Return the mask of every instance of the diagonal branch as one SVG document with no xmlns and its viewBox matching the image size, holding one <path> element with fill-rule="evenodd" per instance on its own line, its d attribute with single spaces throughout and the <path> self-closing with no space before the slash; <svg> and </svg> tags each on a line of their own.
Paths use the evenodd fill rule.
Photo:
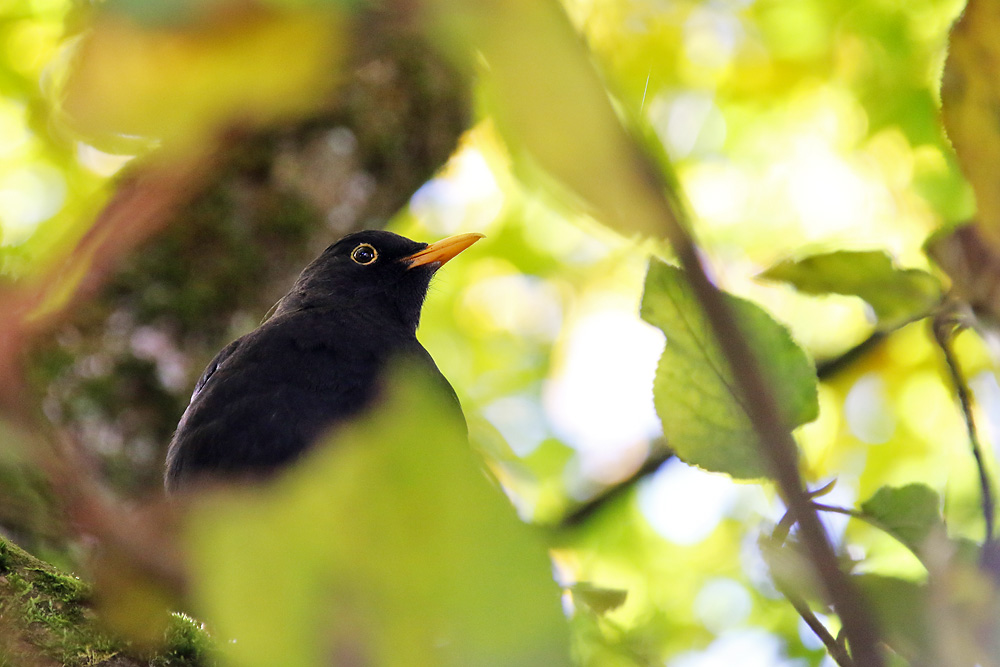
<svg viewBox="0 0 1000 667">
<path fill-rule="evenodd" d="M 675 455 L 671 450 L 665 448 L 651 456 L 628 478 L 601 491 L 596 495 L 569 510 L 566 514 L 559 519 L 556 526 L 561 529 L 569 529 L 583 524 L 611 503 L 624 495 L 639 482 L 655 472 Z"/>
<path fill-rule="evenodd" d="M 662 200 L 665 208 L 661 215 L 667 224 L 667 235 L 676 254 L 718 340 L 721 349 L 732 369 L 736 385 L 746 400 L 747 413 L 761 444 L 761 454 L 769 464 L 783 499 L 799 527 L 799 535 L 809 554 L 814 568 L 842 622 L 856 665 L 863 667 L 881 667 L 884 663 L 878 647 L 879 635 L 875 621 L 868 607 L 839 565 L 834 550 L 805 489 L 799 470 L 798 448 L 790 432 L 781 421 L 773 391 L 761 372 L 759 364 L 730 307 L 719 290 L 708 277 L 691 234 L 682 203 L 669 195 Z M 643 155 L 636 155 L 651 173 L 653 169 Z"/>
<path fill-rule="evenodd" d="M 935 339 L 943 354 L 952 381 L 958 396 L 967 430 L 970 446 L 978 469 L 981 492 L 981 502 L 985 525 L 984 553 L 990 553 L 994 539 L 995 509 L 993 497 L 992 485 L 986 465 L 974 420 L 971 393 L 954 352 L 952 344 L 955 335 L 961 326 L 953 313 L 945 312 L 933 320 L 932 326 Z"/>
<path fill-rule="evenodd" d="M 775 580 L 776 585 L 779 591 L 789 602 L 807 625 L 822 642 L 833 659 L 841 667 L 855 667 L 854 661 L 842 642 L 838 641 L 820 621 L 804 599 L 786 586 Z M 790 514 L 786 512 L 768 540 L 775 546 L 780 548 L 784 543 L 794 522 Z M 833 481 L 824 488 L 809 494 L 811 499 L 832 487 Z"/>
<path fill-rule="evenodd" d="M 841 667 L 855 667 L 855 662 L 843 645 L 834 638 L 829 631 L 816 616 L 803 599 L 787 590 L 781 590 L 782 593 L 808 626 L 824 644 L 833 660 Z"/>
</svg>

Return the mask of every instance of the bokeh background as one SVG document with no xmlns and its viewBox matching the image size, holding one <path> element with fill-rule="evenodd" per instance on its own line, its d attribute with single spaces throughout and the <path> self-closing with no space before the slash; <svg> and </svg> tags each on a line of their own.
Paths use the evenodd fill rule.
<svg viewBox="0 0 1000 667">
<path fill-rule="evenodd" d="M 602 225 L 506 138 L 504 103 L 468 73 L 490 69 L 472 57 L 455 58 L 447 27 L 462 14 L 445 1 L 438 11 L 456 13 L 420 36 L 360 3 L 179 3 L 169 10 L 136 0 L 91 5 L 63 0 L 9 0 L 0 11 L 0 276 L 10 286 L 58 275 L 70 285 L 81 247 L 109 260 L 100 281 L 73 296 L 48 295 L 43 310 L 55 312 L 31 339 L 27 388 L 41 420 L 78 438 L 106 488 L 129 504 L 158 496 L 164 449 L 198 375 L 218 348 L 254 327 L 312 256 L 348 230 L 376 225 L 424 241 L 473 230 L 488 237 L 439 272 L 425 306 L 419 336 L 460 395 L 474 435 L 523 520 L 555 531 L 555 578 L 628 594 L 609 611 L 576 616 L 577 651 L 592 664 L 795 666 L 832 664 L 818 641 L 775 589 L 757 545 L 785 511 L 768 486 L 733 481 L 671 459 L 653 404 L 653 378 L 665 337 L 637 315 L 649 256 L 672 256 L 665 242 Z M 758 275 L 781 259 L 837 249 L 883 249 L 905 267 L 931 269 L 921 247 L 932 232 L 971 217 L 975 204 L 941 125 L 939 91 L 949 29 L 964 3 L 954 0 L 848 2 L 844 0 L 566 0 L 563 4 L 618 111 L 646 123 L 672 163 L 706 261 L 720 286 L 765 306 L 822 368 L 872 336 L 876 327 L 868 305 L 853 296 L 807 296 Z M 952 534 L 982 539 L 977 477 L 944 365 L 923 321 L 881 339 L 850 364 L 832 367 L 819 388 L 820 418 L 797 431 L 809 483 L 838 482 L 824 502 L 849 508 L 887 484 L 926 483 L 946 497 L 945 516 Z M 3 517 L 6 533 L 65 568 L 78 568 L 79 544 L 48 524 L 45 480 L 10 464 Z M 827 527 L 864 571 L 919 579 L 926 574 L 912 553 L 863 523 L 836 516 Z M 976 397 L 978 423 L 991 454 L 1000 425 L 1000 393 L 987 345 L 969 331 L 956 344 Z M 133 187 L 142 240 L 109 252 L 97 224 Z M 177 31 L 143 62 L 131 41 L 156 31 Z M 144 187 L 169 179 L 164 213 Z M 100 53 L 109 42 L 125 50 L 125 61 Z M 566 592 L 563 606 L 579 609 L 581 600 Z M 518 31 L 500 26 L 500 37 L 516 41 Z M 246 37 L 281 24 L 266 40 Z M 523 91 L 546 104 L 545 90 Z M 299 100 L 281 88 L 298 84 Z M 260 92 L 244 100 L 241 86 Z M 205 81 L 187 80 L 192 67 Z"/>
</svg>

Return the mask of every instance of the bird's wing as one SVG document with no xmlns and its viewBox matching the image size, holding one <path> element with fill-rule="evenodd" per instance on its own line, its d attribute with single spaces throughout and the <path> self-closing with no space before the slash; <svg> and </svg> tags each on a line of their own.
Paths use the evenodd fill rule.
<svg viewBox="0 0 1000 667">
<path fill-rule="evenodd" d="M 255 474 L 266 472 L 296 457 L 331 424 L 359 411 L 369 400 L 374 389 L 375 358 L 342 350 L 325 328 L 315 326 L 318 316 L 312 312 L 307 316 L 280 316 L 224 348 L 207 367 L 197 385 L 167 449 L 165 482 L 169 491 L 195 476 Z M 340 368 L 349 360 L 348 369 Z"/>
<path fill-rule="evenodd" d="M 194 400 L 206 385 L 214 374 L 237 349 L 240 345 L 243 339 L 242 338 L 234 341 L 221 350 L 208 365 L 196 384 L 191 397 L 190 402 Z"/>
</svg>

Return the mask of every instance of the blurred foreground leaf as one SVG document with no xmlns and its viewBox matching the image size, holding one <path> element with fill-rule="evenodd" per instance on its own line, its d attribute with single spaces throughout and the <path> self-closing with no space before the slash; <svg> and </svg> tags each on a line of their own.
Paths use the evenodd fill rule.
<svg viewBox="0 0 1000 667">
<path fill-rule="evenodd" d="M 757 437 L 736 390 L 731 371 L 681 270 L 654 259 L 647 275 L 641 309 L 643 319 L 665 331 L 667 342 L 654 379 L 654 401 L 669 445 L 681 460 L 711 471 L 723 472 L 742 480 L 770 475 L 766 462 L 759 454 Z M 775 393 L 786 428 L 792 428 L 815 419 L 818 413 L 815 370 L 808 358 L 792 339 L 788 331 L 753 303 L 727 295 L 730 306 L 758 357 L 759 363 Z"/>
<path fill-rule="evenodd" d="M 901 487 L 882 487 L 869 499 L 860 504 L 862 511 L 874 520 L 916 554 L 920 553 L 921 548 L 933 530 L 939 526 L 943 531 L 943 523 L 940 511 L 940 500 L 936 491 L 923 484 L 914 483 Z"/>
<path fill-rule="evenodd" d="M 822 603 L 829 599 L 823 592 L 822 584 L 817 578 L 812 565 L 803 545 L 797 541 L 789 540 L 781 544 L 770 538 L 765 538 L 758 541 L 761 556 L 766 564 L 771 578 L 777 588 L 784 595 L 793 595 L 801 599 Z"/>
<path fill-rule="evenodd" d="M 1000 125 L 995 121 L 1000 114 L 1000 82 L 997 78 L 995 64 L 1000 58 L 1000 42 L 995 38 L 1000 30 L 1000 3 L 996 0 L 969 0 L 961 17 L 952 28 L 948 55 L 942 80 L 941 93 L 943 121 L 963 171 L 975 192 L 977 205 L 977 221 L 994 246 L 1000 246 L 1000 181 L 995 177 L 1000 165 Z"/>
<path fill-rule="evenodd" d="M 162 2 L 158 0 L 104 0 L 103 6 L 105 10 L 128 16 L 138 22 L 149 27 L 178 25 L 210 15 L 220 16 L 233 9 L 234 3 L 230 0 L 174 0 L 170 2 Z M 336 6 L 347 8 L 354 8 L 367 0 L 258 0 L 256 5 L 278 9 L 308 9 L 313 7 Z"/>
<path fill-rule="evenodd" d="M 901 269 L 894 266 L 891 258 L 883 251 L 837 251 L 813 255 L 797 260 L 785 260 L 773 266 L 760 275 L 765 278 L 789 283 L 802 292 L 819 295 L 832 293 L 860 297 L 872 307 L 878 320 L 879 330 L 891 330 L 928 315 L 939 305 L 943 297 L 943 290 L 939 281 L 932 274 L 916 269 Z"/>
<path fill-rule="evenodd" d="M 271 487 L 212 496 L 194 510 L 190 522 L 190 544 L 194 567 L 194 593 L 201 613 L 236 665 L 392 664 L 397 665 L 566 665 L 569 640 L 547 553 L 533 529 L 519 522 L 507 499 L 486 478 L 470 450 L 460 423 L 446 419 L 434 389 L 410 380 L 392 383 L 387 399 L 371 417 L 339 431 L 334 440 Z"/>
<path fill-rule="evenodd" d="M 871 574 L 863 574 L 852 577 L 855 584 L 872 606 L 880 625 L 884 629 L 886 641 L 892 650 L 909 660 L 912 665 L 937 665 L 942 663 L 935 660 L 932 651 L 932 636 L 928 605 L 930 600 L 926 586 L 916 582 L 898 578 Z"/>
<path fill-rule="evenodd" d="M 190 147 L 232 126 L 251 127 L 314 110 L 336 82 L 347 33 L 341 29 L 341 16 L 333 11 L 265 11 L 244 6 L 227 12 L 225 19 L 158 28 L 144 27 L 121 14 L 106 11 L 83 38 L 66 84 L 64 106 L 75 129 L 103 147 L 123 136 L 156 139 L 170 146 Z"/>
<path fill-rule="evenodd" d="M 664 197 L 665 182 L 658 165 L 643 152 L 617 116 L 606 89 L 584 45 L 559 3 L 552 0 L 434 0 L 433 5 L 444 40 L 458 62 L 468 62 L 470 52 L 485 59 L 488 65 L 484 80 L 490 107 L 507 144 L 518 155 L 527 157 L 603 222 L 625 234 L 639 233 L 656 237 L 667 235 L 671 215 Z M 539 178 L 541 185 L 552 185 L 551 179 Z"/>
</svg>

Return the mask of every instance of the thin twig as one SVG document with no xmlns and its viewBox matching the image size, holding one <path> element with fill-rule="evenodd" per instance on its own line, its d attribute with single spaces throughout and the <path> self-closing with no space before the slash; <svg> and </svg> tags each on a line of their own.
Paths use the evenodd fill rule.
<svg viewBox="0 0 1000 667">
<path fill-rule="evenodd" d="M 709 279 L 689 230 L 688 218 L 680 201 L 667 197 L 663 201 L 667 208 L 663 216 L 667 223 L 667 234 L 731 370 L 761 447 L 761 454 L 768 463 L 783 499 L 799 526 L 799 535 L 809 554 L 813 565 L 843 625 L 856 665 L 863 667 L 881 667 L 884 663 L 879 648 L 879 634 L 875 620 L 867 605 L 840 567 L 828 536 L 811 504 L 800 474 L 798 449 L 789 429 L 783 424 L 772 388 L 762 374 L 759 363 L 727 302 L 720 291 Z M 652 172 L 652 167 L 644 161 L 644 165 Z"/>
<path fill-rule="evenodd" d="M 829 631 L 819 620 L 803 599 L 788 588 L 775 581 L 776 586 L 779 591 L 788 601 L 826 647 L 830 655 L 840 667 L 854 667 L 854 662 L 844 644 L 832 636 Z M 794 521 L 790 512 L 786 512 L 775 528 L 770 538 L 770 542 L 775 548 L 780 548 L 784 545 Z M 810 497 L 816 497 L 832 486 L 832 483 L 816 492 L 809 493 Z"/>
<path fill-rule="evenodd" d="M 789 534 L 792 527 L 795 523 L 793 515 L 787 511 L 777 525 L 772 533 L 771 538 L 772 542 L 777 546 L 783 545 Z"/>
<path fill-rule="evenodd" d="M 841 514 L 865 521 L 877 527 L 882 526 L 871 517 L 858 510 L 823 504 L 814 502 L 813 505 L 817 510 Z"/>
<path fill-rule="evenodd" d="M 822 642 L 835 662 L 842 667 L 854 667 L 855 663 L 845 648 L 829 631 L 819 620 L 803 599 L 786 590 L 781 590 L 782 593 L 804 621 Z"/>
<path fill-rule="evenodd" d="M 886 340 L 887 336 L 886 332 L 874 332 L 865 339 L 839 355 L 816 363 L 817 376 L 822 380 L 827 380 L 849 367 L 876 349 Z"/>
<path fill-rule="evenodd" d="M 914 545 L 909 544 L 896 533 L 892 531 L 889 527 L 877 519 L 858 510 L 823 504 L 814 502 L 813 505 L 817 510 L 821 511 L 841 514 L 862 521 L 879 530 L 887 534 L 913 553 L 916 557 L 922 561 L 922 554 L 915 550 Z"/>
<path fill-rule="evenodd" d="M 605 507 L 632 488 L 640 481 L 658 470 L 675 455 L 672 451 L 663 449 L 651 456 L 628 478 L 603 490 L 593 497 L 574 507 L 558 520 L 557 527 L 561 529 L 572 528 L 583 524 Z"/>
<path fill-rule="evenodd" d="M 933 319 L 932 329 L 936 340 L 943 353 L 946 364 L 960 402 L 972 452 L 978 469 L 981 492 L 981 501 L 983 514 L 986 526 L 985 531 L 984 552 L 989 552 L 994 539 L 995 514 L 991 480 L 986 466 L 973 415 L 971 393 L 953 350 L 952 341 L 959 326 L 953 314 L 945 313 Z"/>
</svg>

